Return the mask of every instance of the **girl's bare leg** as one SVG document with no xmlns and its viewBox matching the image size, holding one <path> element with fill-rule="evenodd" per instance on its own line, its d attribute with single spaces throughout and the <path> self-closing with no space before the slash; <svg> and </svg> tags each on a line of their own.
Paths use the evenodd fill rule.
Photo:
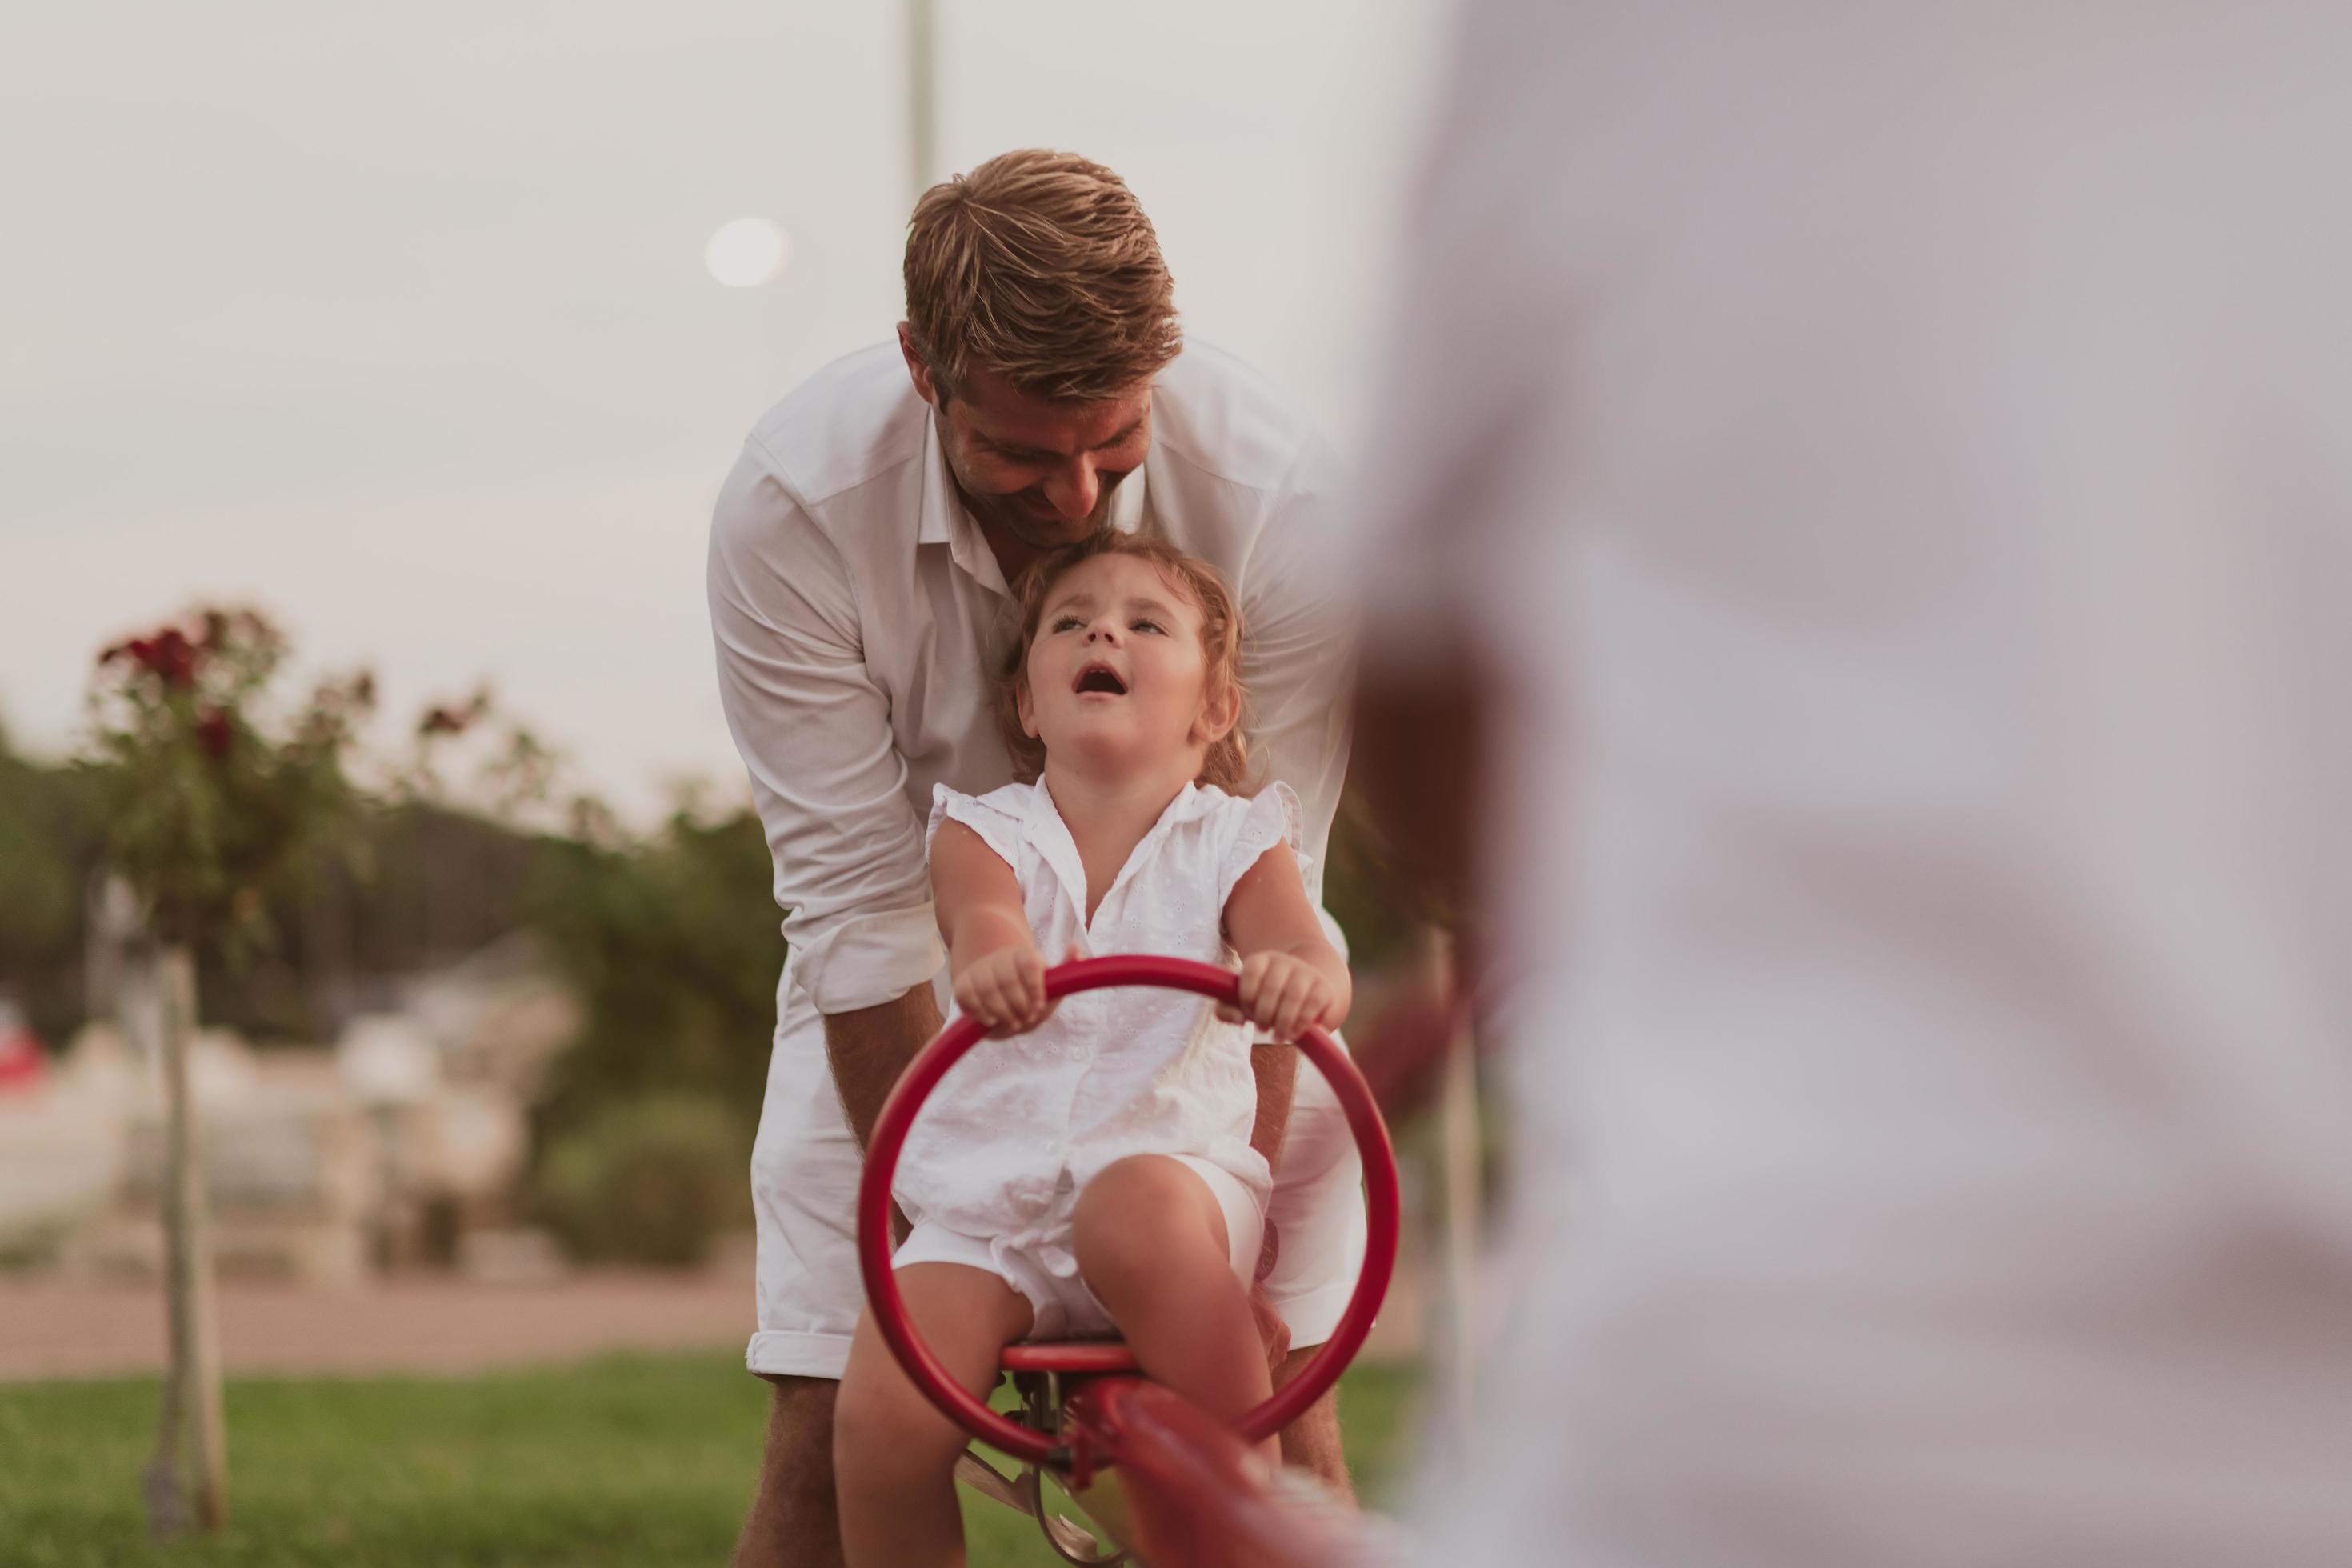
<svg viewBox="0 0 2352 1568">
<path fill-rule="evenodd" d="M 1231 1265 L 1223 1213 L 1206 1184 L 1184 1164 L 1164 1156 L 1138 1154 L 1110 1164 L 1080 1194 L 1074 1215 L 1073 1246 L 1082 1276 L 1124 1334 L 1144 1372 L 1221 1417 L 1234 1419 L 1270 1395 L 1269 1372 L 1244 1285 Z"/>
<path fill-rule="evenodd" d="M 968 1438 L 917 1391 L 892 1356 L 868 1314 L 860 1320 L 837 1399 L 833 1439 L 845 1561 L 853 1568 L 924 1568 L 964 1563 L 963 1539 L 951 1470 Z M 896 1274 L 914 1327 L 947 1369 L 966 1388 L 983 1398 L 997 1380 L 1002 1348 L 1028 1333 L 1033 1315 L 1027 1301 L 995 1275 L 971 1267 L 937 1262 L 911 1264 Z"/>
</svg>

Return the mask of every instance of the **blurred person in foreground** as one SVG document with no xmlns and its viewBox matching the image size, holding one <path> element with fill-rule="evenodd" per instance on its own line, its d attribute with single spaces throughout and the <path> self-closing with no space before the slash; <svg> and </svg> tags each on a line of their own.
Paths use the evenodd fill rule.
<svg viewBox="0 0 2352 1568">
<path fill-rule="evenodd" d="M 1111 170 L 1064 153 L 1008 153 L 926 193 L 909 222 L 904 272 L 908 313 L 896 338 L 824 368 L 759 420 L 715 507 L 708 584 L 722 700 L 769 838 L 790 950 L 754 1160 L 758 1326 L 746 1362 L 775 1387 L 759 1491 L 737 1552 L 740 1563 L 821 1564 L 841 1560 L 833 1466 L 834 1400 L 863 1303 L 852 1215 L 865 1137 L 902 1067 L 940 1026 L 946 973 L 926 868 L 924 832 L 935 785 L 978 796 L 1015 781 L 1014 763 L 995 719 L 994 685 L 1024 577 L 1040 559 L 1109 530 L 1154 534 L 1208 563 L 1231 588 L 1247 628 L 1240 660 L 1253 757 L 1301 800 L 1307 894 L 1319 909 L 1321 860 L 1346 764 L 1346 594 L 1329 568 L 1330 459 L 1309 428 L 1234 359 L 1181 337 L 1156 234 L 1134 195 Z M 1317 1074 L 1293 1087 L 1294 1052 L 1255 1050 L 1260 1146 L 1276 1165 L 1266 1223 L 1273 1257 L 1259 1300 L 1286 1382 L 1338 1321 L 1364 1250 L 1360 1163 L 1337 1101 Z M 1284 1458 L 1346 1489 L 1335 1398 L 1328 1394 L 1281 1436 Z"/>
<path fill-rule="evenodd" d="M 1640 1566 L 2352 1563 L 2352 8 L 2295 5 L 1493 4 L 1472 5 L 1423 203 L 1371 473 L 1357 766 L 1402 846 L 1474 892 L 1497 950 L 1517 1153 L 1501 1339 L 1483 1368 L 1477 1447 L 1423 1501 L 1426 1561 Z"/>
</svg>

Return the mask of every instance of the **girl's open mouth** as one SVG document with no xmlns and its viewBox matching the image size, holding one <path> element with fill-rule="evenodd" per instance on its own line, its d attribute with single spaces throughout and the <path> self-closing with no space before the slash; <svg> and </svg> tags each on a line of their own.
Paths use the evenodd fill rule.
<svg viewBox="0 0 2352 1568">
<path fill-rule="evenodd" d="M 1081 668 L 1072 689 L 1076 693 L 1098 692 L 1114 695 L 1126 695 L 1128 686 L 1108 664 L 1095 661 Z"/>
</svg>

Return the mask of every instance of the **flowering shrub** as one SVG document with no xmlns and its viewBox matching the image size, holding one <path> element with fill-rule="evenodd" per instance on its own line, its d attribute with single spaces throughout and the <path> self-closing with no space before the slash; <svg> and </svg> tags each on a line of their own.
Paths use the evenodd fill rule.
<svg viewBox="0 0 2352 1568">
<path fill-rule="evenodd" d="M 89 695 L 92 743 L 87 763 L 100 805 L 110 865 L 149 901 L 159 936 L 175 943 L 216 932 L 234 949 L 267 935 L 265 900 L 304 881 L 329 853 L 349 852 L 361 803 L 343 765 L 358 724 L 374 705 L 373 679 L 365 673 L 320 683 L 301 702 L 287 703 L 277 687 L 287 647 L 278 629 L 251 610 L 204 609 L 183 621 L 113 645 L 100 653 Z"/>
<path fill-rule="evenodd" d="M 565 757 L 541 742 L 535 731 L 499 703 L 486 685 L 462 701 L 429 704 L 416 725 L 407 762 L 392 775 L 394 793 L 403 801 L 476 815 L 517 829 L 602 838 L 610 826 L 608 810 L 592 795 L 573 795 L 566 809 L 560 795 L 568 770 Z"/>
</svg>

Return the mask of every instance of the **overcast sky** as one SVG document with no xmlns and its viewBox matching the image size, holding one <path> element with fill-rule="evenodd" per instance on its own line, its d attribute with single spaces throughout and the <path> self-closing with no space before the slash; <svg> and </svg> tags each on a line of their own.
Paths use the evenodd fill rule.
<svg viewBox="0 0 2352 1568">
<path fill-rule="evenodd" d="M 0 717 L 18 747 L 55 756 L 72 745 L 89 655 L 105 641 L 199 599 L 256 603 L 290 628 L 303 668 L 372 664 L 399 720 L 486 678 L 603 792 L 642 818 L 683 778 L 742 789 L 712 679 L 700 572 L 709 500 L 756 415 L 826 360 L 887 336 L 901 312 L 897 270 L 909 188 L 900 5 L 885 0 L 411 2 L 398 6 L 247 4 L 19 6 L 0 31 Z M 1117 167 L 1139 191 L 1164 241 L 1188 330 L 1252 360 L 1344 444 L 1355 432 L 1391 273 L 1395 225 L 1446 42 L 1446 0 L 1192 0 L 1181 6 L 1067 0 L 939 0 L 940 174 L 1020 144 L 1067 146 Z M 710 232 L 740 216 L 782 224 L 795 246 L 788 270 L 760 289 L 721 288 L 702 261 Z"/>
</svg>

